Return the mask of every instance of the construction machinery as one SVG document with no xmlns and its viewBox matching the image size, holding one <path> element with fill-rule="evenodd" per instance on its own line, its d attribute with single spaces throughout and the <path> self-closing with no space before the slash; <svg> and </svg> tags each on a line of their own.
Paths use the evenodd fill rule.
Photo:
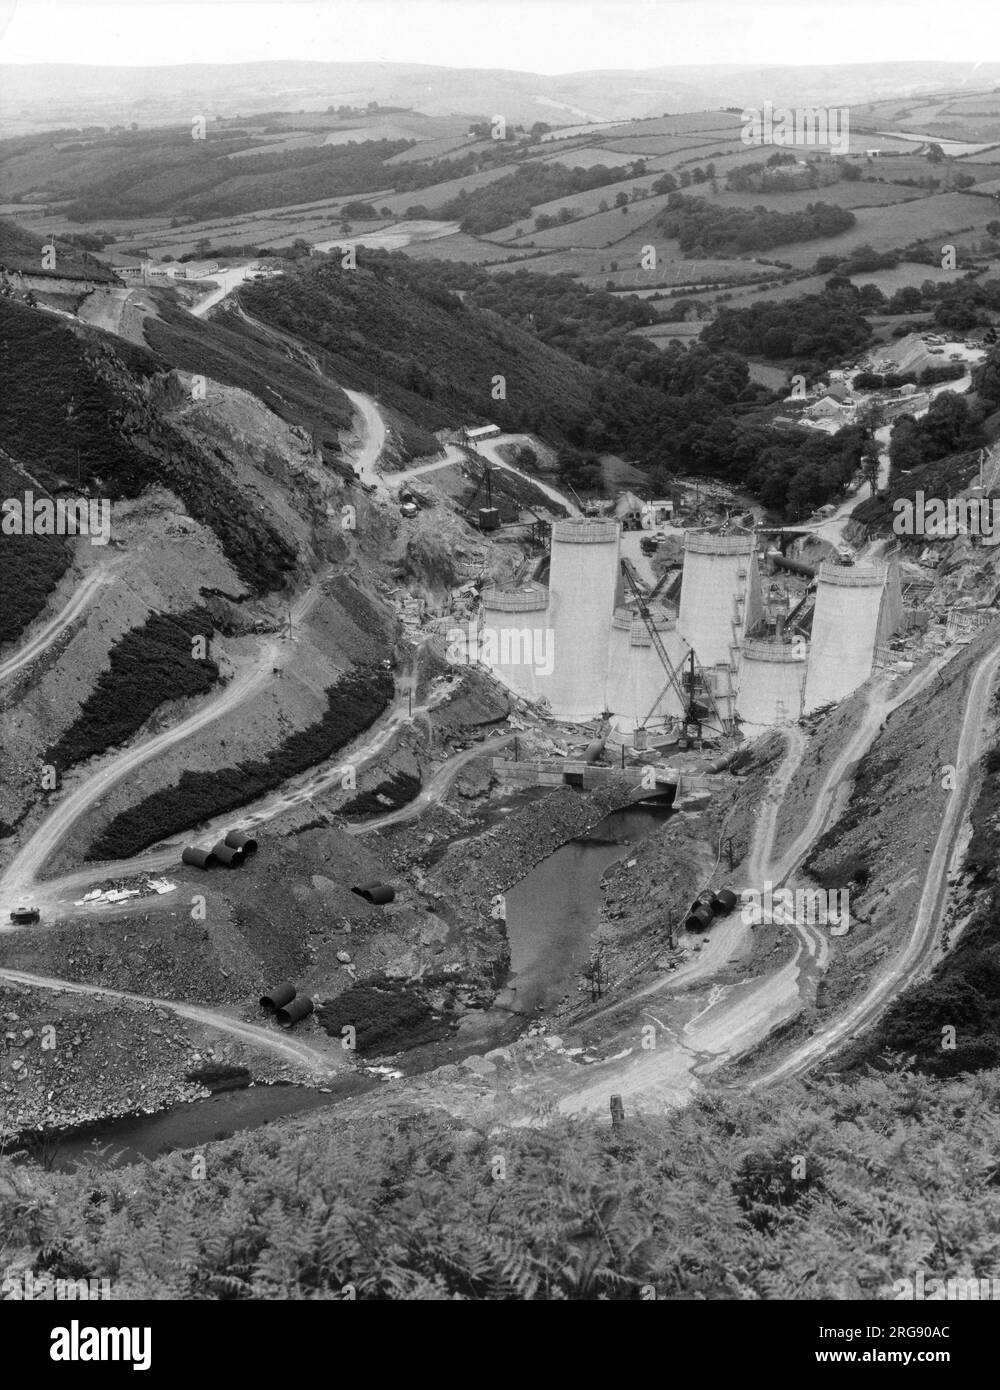
<svg viewBox="0 0 1000 1390">
<path fill-rule="evenodd" d="M 464 509 L 467 519 L 483 531 L 494 531 L 499 529 L 501 523 L 500 510 L 494 505 L 492 481 L 492 467 L 473 447 L 463 446 L 463 451 L 470 466 L 478 465 L 481 471 L 475 490 Z M 477 501 L 485 488 L 485 506 L 476 507 Z"/>
<path fill-rule="evenodd" d="M 637 726 L 637 746 L 644 746 L 646 728 L 668 690 L 672 688 L 677 696 L 682 710 L 686 736 L 700 740 L 703 724 L 714 718 L 718 725 L 719 732 L 730 733 L 729 721 L 723 718 L 716 701 L 709 677 L 697 661 L 693 647 L 689 652 L 683 679 L 675 668 L 665 647 L 631 562 L 623 558 L 621 569 L 649 635 L 652 644 L 667 675 L 667 681 L 647 714 Z"/>
</svg>

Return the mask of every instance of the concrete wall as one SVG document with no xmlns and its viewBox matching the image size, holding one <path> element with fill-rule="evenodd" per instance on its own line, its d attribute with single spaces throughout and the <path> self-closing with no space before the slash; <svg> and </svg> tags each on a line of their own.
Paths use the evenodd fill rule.
<svg viewBox="0 0 1000 1390">
<path fill-rule="evenodd" d="M 744 731 L 752 735 L 753 729 L 793 722 L 802 715 L 807 666 L 805 659 L 795 659 L 794 652 L 805 650 L 798 645 L 754 641 L 745 643 L 742 650 L 738 681 L 737 710 L 744 723 Z"/>
<path fill-rule="evenodd" d="M 732 660 L 734 642 L 742 640 L 743 632 L 762 616 L 762 601 L 752 534 L 716 535 L 689 531 L 685 536 L 684 561 L 678 627 L 680 634 L 693 649 L 703 667 Z"/>
<path fill-rule="evenodd" d="M 890 598 L 883 619 L 883 604 L 888 578 L 888 567 L 882 563 L 841 566 L 825 562 L 820 566 L 806 682 L 805 712 L 846 697 L 867 680 L 873 670 L 876 647 L 879 643 L 892 607 Z"/>
<path fill-rule="evenodd" d="M 615 726 L 621 731 L 631 731 L 655 709 L 649 722 L 653 729 L 661 727 L 667 716 L 678 717 L 682 711 L 680 700 L 672 689 L 667 689 L 662 700 L 657 701 L 668 682 L 668 676 L 657 654 L 641 616 L 619 608 L 613 619 L 609 655 L 607 685 L 607 708 L 613 712 Z M 654 617 L 659 635 L 676 668 L 680 668 L 686 648 L 676 630 L 676 625 L 654 609 Z"/>
<path fill-rule="evenodd" d="M 553 524 L 549 582 L 549 618 L 553 631 L 555 670 L 544 688 L 556 717 L 577 721 L 590 720 L 607 707 L 607 681 L 613 613 L 621 601 L 622 582 L 619 563 L 621 526 L 617 521 L 608 519 L 569 519 Z"/>
</svg>

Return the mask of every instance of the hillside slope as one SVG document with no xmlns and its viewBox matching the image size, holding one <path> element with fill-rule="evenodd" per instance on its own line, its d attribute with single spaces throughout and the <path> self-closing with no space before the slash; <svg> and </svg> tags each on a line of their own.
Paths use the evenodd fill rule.
<svg viewBox="0 0 1000 1390">
<path fill-rule="evenodd" d="M 343 269 L 338 259 L 330 259 L 275 280 L 242 287 L 238 298 L 248 314 L 322 349 L 332 374 L 347 385 L 370 390 L 377 372 L 381 399 L 431 430 L 471 420 L 494 420 L 507 430 L 530 429 L 545 436 L 563 437 L 584 421 L 595 379 L 584 367 L 498 317 L 467 307 L 436 282 L 434 275 L 401 257 L 363 255 L 356 270 Z M 505 398 L 497 398 L 501 376 Z"/>
</svg>

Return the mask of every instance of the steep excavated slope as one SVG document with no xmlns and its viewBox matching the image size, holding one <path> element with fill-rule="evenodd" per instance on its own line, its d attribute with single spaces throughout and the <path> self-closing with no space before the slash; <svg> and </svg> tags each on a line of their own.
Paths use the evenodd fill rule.
<svg viewBox="0 0 1000 1390">
<path fill-rule="evenodd" d="M 52 493 L 63 486 L 79 488 L 111 501 L 136 497 L 156 485 L 169 487 L 184 503 L 190 516 L 213 531 L 238 575 L 257 593 L 278 587 L 295 562 L 295 552 L 254 505 L 233 484 L 219 457 L 183 438 L 165 418 L 157 398 L 163 364 L 146 351 L 10 301 L 0 300 L 0 347 L 5 390 L 0 398 L 0 434 L 10 455 Z"/>
<path fill-rule="evenodd" d="M 832 802 L 832 821 L 807 856 L 802 869 L 829 890 L 848 892 L 852 925 L 848 936 L 830 939 L 830 961 L 817 1003 L 819 1021 L 831 1021 L 850 999 L 858 997 L 911 934 L 929 860 L 950 797 L 959 794 L 955 770 L 957 749 L 972 678 L 984 656 L 996 650 L 996 624 L 947 663 L 925 689 L 888 716 L 870 746 Z M 788 848 L 820 794 L 826 771 L 879 692 L 869 684 L 836 709 L 817 730 L 784 799 L 779 820 L 779 851 Z M 976 881 L 969 863 L 954 885 L 944 919 L 942 944 L 931 959 L 941 960 L 966 916 L 984 912 L 984 884 Z M 881 1025 L 864 1046 L 864 1055 L 871 1060 L 889 1043 Z M 940 1050 L 941 1029 L 923 1034 L 927 1050 Z M 986 994 L 1000 1000 L 997 970 L 985 984 Z M 986 738 L 996 741 L 996 705 L 993 701 Z M 968 1014 L 955 1012 L 942 1023 L 967 1024 Z M 991 918 L 990 940 L 995 942 L 996 930 Z"/>
<path fill-rule="evenodd" d="M 209 321 L 197 318 L 178 305 L 169 291 L 153 291 L 151 297 L 157 308 L 157 316 L 147 316 L 142 329 L 149 347 L 170 365 L 253 393 L 287 423 L 307 428 L 326 459 L 336 464 L 339 458 L 338 431 L 350 427 L 354 410 L 341 389 L 332 381 L 321 382 L 305 348 L 297 351 L 293 343 L 284 344 L 237 312 L 217 309 Z"/>
<path fill-rule="evenodd" d="M 76 787 L 135 740 L 139 744 L 219 697 L 141 669 L 144 695 L 133 700 L 108 664 L 154 615 L 176 616 L 206 606 L 212 610 L 205 631 L 224 686 L 259 669 L 262 686 L 237 719 L 219 720 L 184 740 L 182 766 L 197 774 L 250 763 L 270 765 L 274 753 L 319 724 L 328 706 L 325 692 L 355 665 L 390 655 L 395 618 L 385 605 L 361 596 L 363 564 L 369 572 L 385 559 L 399 520 L 323 463 L 304 428 L 287 424 L 254 395 L 210 380 L 194 399 L 189 384 L 147 351 L 18 305 L 2 304 L 0 324 L 12 369 L 2 411 L 8 446 L 17 456 L 3 471 L 7 497 L 29 490 L 80 492 L 112 503 L 111 544 L 94 548 L 86 538 L 0 537 L 0 571 L 19 600 L 5 634 L 14 642 L 45 607 L 50 619 L 75 602 L 75 593 L 98 581 L 95 597 L 53 642 L 13 672 L 3 688 L 4 736 L 0 757 L 0 834 L 4 860 L 14 855 L 45 809 L 38 769 L 48 748 L 66 785 Z M 115 787 L 104 821 L 178 781 L 177 753 L 173 751 Z M 75 751 L 61 744 L 102 682 L 115 692 L 102 713 L 108 726 Z M 280 663 L 289 679 L 278 681 L 270 669 L 288 622 L 289 604 L 310 611 Z M 85 822 L 66 847 L 70 855 L 85 849 L 98 829 Z M 317 572 L 331 565 L 344 568 L 337 585 L 322 593 Z M 356 529 L 342 525 L 347 503 Z M 289 775 L 277 767 L 271 785 Z M 185 824 L 202 819 L 201 805 Z"/>
</svg>

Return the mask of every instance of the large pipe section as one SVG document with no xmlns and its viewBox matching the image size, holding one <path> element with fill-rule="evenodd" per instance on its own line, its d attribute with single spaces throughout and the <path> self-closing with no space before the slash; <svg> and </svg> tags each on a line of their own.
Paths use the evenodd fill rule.
<svg viewBox="0 0 1000 1390">
<path fill-rule="evenodd" d="M 216 861 L 230 868 L 236 868 L 243 864 L 244 856 L 242 850 L 229 846 L 225 840 L 221 840 L 212 848 L 212 854 Z"/>
<path fill-rule="evenodd" d="M 312 999 L 306 996 L 298 995 L 287 1004 L 277 1009 L 274 1016 L 281 1027 L 289 1027 L 313 1013 L 314 1007 Z"/>
<path fill-rule="evenodd" d="M 267 1012 L 275 1012 L 280 1008 L 284 1007 L 296 996 L 296 988 L 291 984 L 285 981 L 260 997 L 260 1006 Z"/>
<path fill-rule="evenodd" d="M 187 846 L 182 853 L 182 863 L 204 869 L 211 868 L 217 862 L 213 852 L 193 846 Z"/>
<path fill-rule="evenodd" d="M 256 854 L 258 847 L 258 841 L 240 830 L 230 830 L 225 837 L 224 842 L 228 847 L 242 851 L 244 855 Z"/>
<path fill-rule="evenodd" d="M 810 565 L 805 562 L 786 557 L 776 547 L 767 551 L 767 559 L 774 567 L 786 570 L 804 577 L 815 578 L 818 569 L 818 565 Z"/>
<path fill-rule="evenodd" d="M 383 905 L 393 902 L 395 897 L 395 889 L 388 885 L 377 883 L 371 883 L 353 887 L 351 891 L 371 903 L 378 905 Z"/>
</svg>

